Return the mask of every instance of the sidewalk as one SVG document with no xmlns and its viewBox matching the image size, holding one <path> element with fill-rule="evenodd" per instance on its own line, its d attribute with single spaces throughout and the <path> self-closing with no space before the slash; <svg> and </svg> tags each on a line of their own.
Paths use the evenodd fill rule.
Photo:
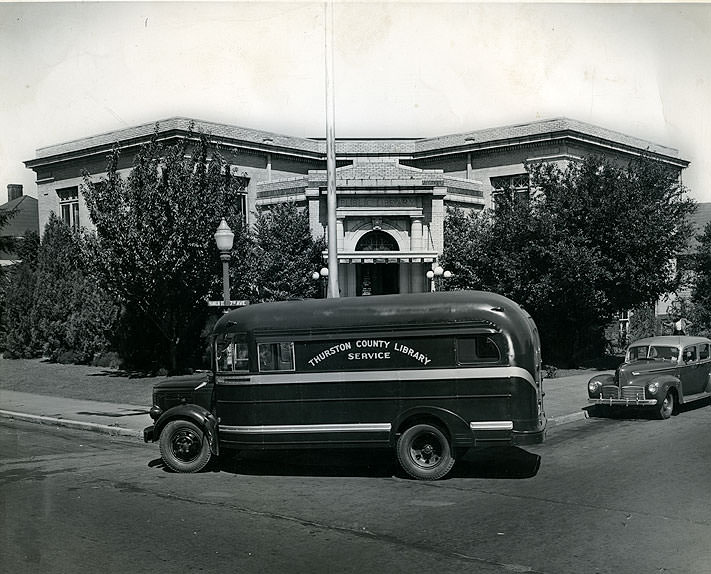
<svg viewBox="0 0 711 574">
<path fill-rule="evenodd" d="M 152 423 L 148 413 L 150 405 L 134 405 L 55 397 L 0 389 L 0 417 L 92 431 L 117 436 L 129 437 L 142 440 L 144 428 Z M 593 376 L 594 372 L 587 372 L 570 376 L 544 380 L 544 406 L 548 420 L 548 428 L 586 418 L 587 394 L 586 382 Z"/>
<path fill-rule="evenodd" d="M 64 398 L 5 390 L 0 390 L 0 417 L 91 431 L 112 435 L 143 439 L 143 428 L 153 423 L 148 414 L 150 406 L 141 406 Z"/>
</svg>

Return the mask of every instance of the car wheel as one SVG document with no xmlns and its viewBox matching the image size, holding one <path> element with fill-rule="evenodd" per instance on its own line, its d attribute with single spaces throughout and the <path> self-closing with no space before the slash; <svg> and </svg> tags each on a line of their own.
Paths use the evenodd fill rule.
<svg viewBox="0 0 711 574">
<path fill-rule="evenodd" d="M 397 456 L 400 464 L 407 474 L 419 480 L 436 480 L 445 476 L 452 468 L 455 462 L 449 441 L 443 432 L 435 426 L 428 424 L 417 424 L 407 429 L 402 433 L 397 442 Z"/>
<path fill-rule="evenodd" d="M 663 401 L 659 404 L 658 409 L 658 415 L 660 419 L 669 419 L 674 411 L 675 401 L 674 395 L 671 391 L 667 391 L 667 393 Z"/>
<path fill-rule="evenodd" d="M 206 466 L 211 456 L 210 446 L 202 430 L 194 423 L 184 420 L 173 420 L 166 424 L 161 434 L 159 443 L 162 459 L 168 467 L 177 472 L 184 473 L 198 472 Z"/>
</svg>

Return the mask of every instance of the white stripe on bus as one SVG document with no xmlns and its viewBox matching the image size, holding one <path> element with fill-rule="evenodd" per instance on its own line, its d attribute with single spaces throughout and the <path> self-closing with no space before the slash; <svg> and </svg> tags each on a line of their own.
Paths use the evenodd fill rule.
<svg viewBox="0 0 711 574">
<path fill-rule="evenodd" d="M 240 374 L 234 373 L 219 373 L 217 379 L 219 384 L 232 385 L 302 384 L 308 383 L 367 382 L 392 381 L 397 380 L 404 381 L 438 379 L 458 380 L 465 379 L 485 379 L 518 378 L 523 379 L 535 387 L 533 376 L 526 370 L 520 367 L 506 367 L 454 368 L 369 371 L 336 371 L 307 373 L 277 372 L 267 375 Z"/>
<path fill-rule="evenodd" d="M 220 432 L 248 434 L 292 433 L 312 433 L 335 432 L 389 432 L 391 429 L 391 424 L 387 423 L 356 423 L 352 424 L 322 424 L 300 425 L 274 425 L 252 426 L 228 426 L 220 425 Z"/>
<path fill-rule="evenodd" d="M 513 421 L 479 421 L 475 422 L 470 422 L 470 426 L 471 430 L 513 430 Z"/>
</svg>

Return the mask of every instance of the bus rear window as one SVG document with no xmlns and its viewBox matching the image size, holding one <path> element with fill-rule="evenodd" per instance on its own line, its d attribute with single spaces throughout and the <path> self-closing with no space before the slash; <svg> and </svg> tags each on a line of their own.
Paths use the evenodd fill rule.
<svg viewBox="0 0 711 574">
<path fill-rule="evenodd" d="M 259 367 L 259 372 L 280 371 L 294 371 L 294 345 L 292 341 L 287 343 L 258 343 Z"/>
<path fill-rule="evenodd" d="M 457 363 L 462 364 L 500 363 L 503 355 L 496 341 L 490 335 L 477 335 L 472 337 L 458 338 L 456 341 Z"/>
</svg>

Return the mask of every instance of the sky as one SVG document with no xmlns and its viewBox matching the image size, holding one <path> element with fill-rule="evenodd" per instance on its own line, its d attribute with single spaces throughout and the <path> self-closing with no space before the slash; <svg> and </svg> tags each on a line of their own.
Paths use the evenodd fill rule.
<svg viewBox="0 0 711 574">
<path fill-rule="evenodd" d="M 692 161 L 682 176 L 692 199 L 711 203 L 711 3 L 519 3 L 367 1 L 358 3 L 335 0 L 333 11 L 333 77 L 336 137 L 429 137 L 565 116 L 678 149 L 682 158 Z M 7 200 L 7 183 L 23 183 L 26 194 L 37 196 L 34 174 L 22 162 L 34 158 L 37 148 L 177 116 L 182 116 L 302 137 L 326 137 L 325 10 L 324 2 L 87 2 L 11 3 L 0 0 L 0 205 Z"/>
</svg>

